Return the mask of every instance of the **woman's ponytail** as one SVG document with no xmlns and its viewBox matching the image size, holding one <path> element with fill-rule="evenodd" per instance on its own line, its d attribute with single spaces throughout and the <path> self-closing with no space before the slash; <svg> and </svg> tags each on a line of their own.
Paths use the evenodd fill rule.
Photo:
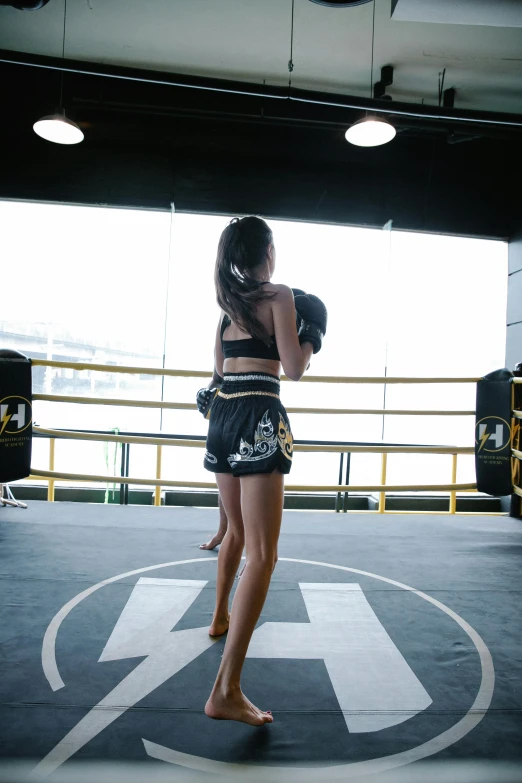
<svg viewBox="0 0 522 783">
<path fill-rule="evenodd" d="M 273 296 L 264 290 L 261 282 L 254 277 L 254 270 L 266 261 L 272 241 L 272 233 L 265 221 L 258 217 L 250 216 L 240 219 L 234 218 L 224 230 L 219 240 L 215 270 L 215 284 L 218 304 L 240 328 L 255 337 L 269 343 L 271 338 L 263 324 L 254 315 L 256 305 L 262 300 Z"/>
</svg>

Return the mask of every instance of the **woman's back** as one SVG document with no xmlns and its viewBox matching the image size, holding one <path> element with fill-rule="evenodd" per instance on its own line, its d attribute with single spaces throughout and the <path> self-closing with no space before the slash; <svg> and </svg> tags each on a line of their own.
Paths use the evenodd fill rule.
<svg viewBox="0 0 522 783">
<path fill-rule="evenodd" d="M 236 356 L 224 359 L 223 372 L 228 373 L 238 373 L 252 371 L 265 372 L 279 376 L 281 369 L 281 364 L 279 360 L 248 356 Z M 268 282 L 263 285 L 264 292 L 272 296 L 262 300 L 255 306 L 254 315 L 262 325 L 275 343 L 275 331 L 273 309 L 273 305 L 277 305 L 277 301 L 281 287 Z M 227 346 L 233 348 L 233 341 L 241 341 L 237 346 L 251 348 L 245 341 L 252 340 L 252 335 L 242 329 L 235 323 L 229 319 L 224 329 L 220 329 L 223 341 L 227 342 Z M 254 344 L 258 345 L 259 341 L 254 338 Z"/>
</svg>

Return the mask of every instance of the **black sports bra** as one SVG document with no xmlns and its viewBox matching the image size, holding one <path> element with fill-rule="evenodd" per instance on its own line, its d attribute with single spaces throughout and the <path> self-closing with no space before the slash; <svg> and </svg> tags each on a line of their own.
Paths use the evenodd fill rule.
<svg viewBox="0 0 522 783">
<path fill-rule="evenodd" d="M 223 340 L 223 334 L 226 328 L 231 324 L 231 320 L 228 315 L 224 315 L 221 325 L 220 331 L 223 354 L 225 359 L 242 357 L 268 359 L 280 361 L 277 345 L 274 337 L 272 336 L 270 345 L 268 345 L 258 338 L 253 337 L 244 339 L 232 340 Z"/>
</svg>

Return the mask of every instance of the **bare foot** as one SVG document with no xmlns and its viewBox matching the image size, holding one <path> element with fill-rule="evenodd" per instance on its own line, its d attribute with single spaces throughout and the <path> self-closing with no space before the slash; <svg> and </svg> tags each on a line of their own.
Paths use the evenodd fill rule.
<svg viewBox="0 0 522 783">
<path fill-rule="evenodd" d="M 271 713 L 262 711 L 253 705 L 243 694 L 240 689 L 225 695 L 216 690 L 212 693 L 205 706 L 205 713 L 208 717 L 219 720 L 233 720 L 246 723 L 252 725 L 258 726 L 273 722 L 273 717 Z"/>
<path fill-rule="evenodd" d="M 229 627 L 230 615 L 228 614 L 225 616 L 227 617 L 219 618 L 214 617 L 208 632 L 210 636 L 215 637 L 221 636 L 227 632 Z"/>
<path fill-rule="evenodd" d="M 215 549 L 215 547 L 221 544 L 225 535 L 216 534 L 207 542 L 198 546 L 202 550 L 207 550 L 209 551 Z"/>
</svg>

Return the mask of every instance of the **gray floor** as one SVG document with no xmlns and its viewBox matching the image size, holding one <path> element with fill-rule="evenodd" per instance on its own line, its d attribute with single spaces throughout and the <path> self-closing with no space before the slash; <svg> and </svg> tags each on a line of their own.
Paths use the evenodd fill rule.
<svg viewBox="0 0 522 783">
<path fill-rule="evenodd" d="M 244 668 L 243 689 L 252 700 L 275 714 L 275 723 L 263 729 L 206 719 L 202 710 L 218 667 L 224 640 L 210 643 L 206 631 L 212 613 L 217 555 L 197 549 L 218 523 L 215 509 L 127 507 L 66 503 L 31 502 L 28 509 L 0 508 L 2 695 L 0 709 L 1 757 L 30 757 L 43 773 L 78 759 L 156 760 L 214 772 L 213 762 L 275 765 L 316 763 L 338 771 L 357 761 L 380 768 L 427 759 L 522 760 L 522 668 L 520 608 L 522 595 L 522 522 L 506 517 L 350 514 L 285 511 L 279 550 L 280 559 Z M 79 597 L 104 579 L 112 581 Z M 70 611 L 57 614 L 72 600 Z"/>
</svg>

